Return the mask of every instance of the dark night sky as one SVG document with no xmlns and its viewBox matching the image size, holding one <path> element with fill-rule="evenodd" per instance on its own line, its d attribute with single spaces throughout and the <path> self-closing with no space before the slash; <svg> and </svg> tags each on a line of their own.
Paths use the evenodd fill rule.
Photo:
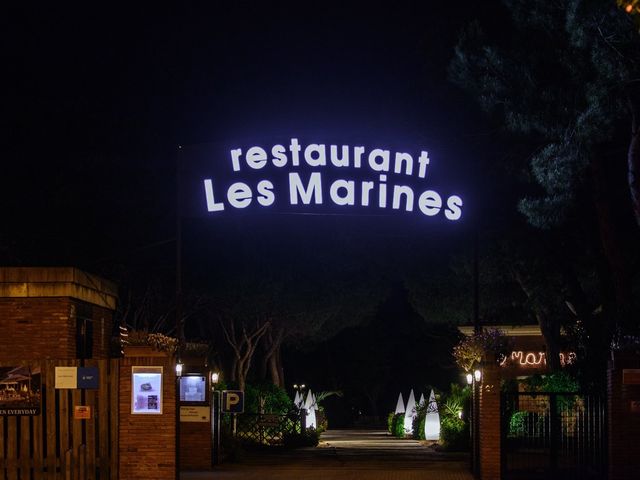
<svg viewBox="0 0 640 480">
<path fill-rule="evenodd" d="M 414 216 L 314 216 L 247 214 L 221 219 L 184 218 L 184 273 L 188 284 L 206 282 L 256 258 L 287 262 L 305 270 L 305 257 L 340 265 L 385 266 L 390 284 L 401 279 L 403 269 L 437 270 L 446 266 L 449 252 L 470 246 L 473 223 L 499 222 L 513 214 L 510 185 L 495 183 L 486 165 L 489 158 L 504 153 L 473 101 L 447 80 L 447 68 L 460 29 L 471 20 L 496 21 L 504 13 L 492 3 L 463 0 L 454 3 L 440 1 L 337 3 L 210 2 L 192 3 L 134 2 L 73 7 L 57 3 L 12 6 L 4 15 L 3 67 L 0 200 L 3 227 L 0 231 L 0 263 L 7 265 L 73 265 L 109 277 L 117 265 L 171 278 L 174 272 L 176 146 L 238 139 L 247 142 L 309 134 L 328 143 L 357 138 L 382 146 L 429 150 L 443 182 L 448 182 L 465 197 L 465 219 L 454 226 Z M 351 345 L 355 331 L 340 337 L 329 348 L 344 350 L 340 341 Z M 387 308 L 402 310 L 410 307 L 401 299 Z M 384 328 L 371 334 L 386 336 Z"/>
<path fill-rule="evenodd" d="M 100 9 L 88 4 L 79 9 L 57 5 L 17 7 L 8 15 L 9 27 L 5 34 L 2 151 L 4 169 L 2 179 L 4 263 L 97 265 L 98 260 L 131 254 L 135 248 L 173 237 L 174 219 L 174 152 L 177 145 L 241 138 L 267 138 L 271 135 L 292 136 L 302 131 L 317 133 L 330 141 L 338 135 L 405 142 L 437 152 L 437 159 L 456 186 L 464 191 L 469 207 L 469 219 L 480 216 L 478 207 L 490 208 L 492 199 L 483 198 L 482 163 L 492 147 L 474 103 L 446 80 L 446 69 L 458 31 L 470 18 L 495 16 L 496 10 L 466 0 L 451 5 L 444 2 L 380 2 L 310 5 L 231 2 L 165 6 L 135 3 Z M 262 219 L 249 216 L 214 229 L 220 231 L 308 229 L 313 236 L 331 229 L 351 228 L 376 237 L 433 235 L 428 227 L 403 224 L 392 218 L 382 223 L 358 219 L 336 220 Z M 455 238 L 468 233 L 468 224 L 448 233 Z"/>
</svg>

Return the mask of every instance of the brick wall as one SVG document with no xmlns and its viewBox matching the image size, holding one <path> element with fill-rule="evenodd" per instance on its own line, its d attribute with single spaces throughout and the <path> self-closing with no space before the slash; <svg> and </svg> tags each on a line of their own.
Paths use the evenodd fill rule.
<svg viewBox="0 0 640 480">
<path fill-rule="evenodd" d="M 76 354 L 75 343 L 75 323 L 71 324 L 70 319 L 71 302 L 70 298 L 0 298 L 0 354 L 0 361 L 75 358 Z"/>
<path fill-rule="evenodd" d="M 95 358 L 108 358 L 117 293 L 116 286 L 101 278 L 71 267 L 57 268 L 33 268 L 1 267 L 0 272 L 0 361 L 77 358 L 76 340 L 78 319 L 85 319 L 92 327 L 93 348 L 90 357 Z"/>
<path fill-rule="evenodd" d="M 623 385 L 623 369 L 640 369 L 640 354 L 616 354 L 614 361 L 610 363 L 608 371 L 608 412 L 609 446 L 609 480 L 634 480 L 639 477 L 640 467 L 640 412 L 636 413 L 631 412 L 631 400 L 640 401 L 640 385 Z"/>
<path fill-rule="evenodd" d="M 43 359 L 61 359 L 76 358 L 76 312 L 83 307 L 90 312 L 89 317 L 93 324 L 93 358 L 109 358 L 109 346 L 112 330 L 112 312 L 107 309 L 70 298 L 60 298 L 0 298 L 0 361 Z"/>
<path fill-rule="evenodd" d="M 119 478 L 126 480 L 174 480 L 176 476 L 176 381 L 174 361 L 172 357 L 141 357 L 123 358 L 120 363 L 119 396 Z M 163 372 L 163 411 L 161 415 L 132 415 L 131 410 L 131 368 L 133 366 L 163 366 Z"/>
<path fill-rule="evenodd" d="M 483 375 L 480 387 L 480 406 L 479 427 L 480 449 L 480 479 L 485 480 L 499 480 L 501 476 L 501 418 L 500 405 L 501 401 L 500 392 L 501 379 L 499 367 L 495 361 L 487 360 L 483 369 Z"/>
<path fill-rule="evenodd" d="M 211 452 L 212 454 L 212 438 L 211 423 L 187 422 L 181 422 L 180 427 L 180 470 L 207 470 L 211 469 L 212 463 Z"/>
<path fill-rule="evenodd" d="M 93 358 L 110 358 L 110 342 L 112 334 L 113 324 L 113 312 L 109 309 L 94 305 L 92 305 L 92 313 L 91 318 L 93 322 Z"/>
</svg>

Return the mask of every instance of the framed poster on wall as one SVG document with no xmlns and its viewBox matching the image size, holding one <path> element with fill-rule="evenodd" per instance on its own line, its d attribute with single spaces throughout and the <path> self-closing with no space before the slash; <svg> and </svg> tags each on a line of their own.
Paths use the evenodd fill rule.
<svg viewBox="0 0 640 480">
<path fill-rule="evenodd" d="M 37 363 L 36 365 L 17 365 L 0 367 L 0 416 L 35 415 L 39 415 L 41 411 L 41 371 L 40 367 Z"/>
<path fill-rule="evenodd" d="M 180 402 L 190 403 L 194 403 L 194 404 L 207 402 L 207 377 L 199 375 L 185 375 L 180 378 Z"/>
<path fill-rule="evenodd" d="M 132 387 L 131 414 L 162 414 L 163 399 L 162 394 L 162 386 L 163 366 L 132 366 Z"/>
</svg>

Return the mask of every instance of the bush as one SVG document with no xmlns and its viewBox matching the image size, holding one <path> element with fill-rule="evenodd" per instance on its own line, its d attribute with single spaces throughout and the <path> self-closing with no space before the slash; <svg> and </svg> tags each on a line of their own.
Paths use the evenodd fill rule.
<svg viewBox="0 0 640 480">
<path fill-rule="evenodd" d="M 484 329 L 479 332 L 473 334 L 462 339 L 453 349 L 453 355 L 458 366 L 467 372 L 476 367 L 483 359 L 488 354 L 494 354 L 498 360 L 507 354 L 511 349 L 510 341 L 500 329 Z"/>
<path fill-rule="evenodd" d="M 425 427 L 426 415 L 428 407 L 428 402 L 426 402 L 422 405 L 416 405 L 416 417 L 414 417 L 412 427 L 412 433 L 414 439 L 423 440 L 425 439 L 425 433 L 424 431 Z"/>
<path fill-rule="evenodd" d="M 394 412 L 390 412 L 387 419 L 387 429 L 390 434 L 393 434 L 394 429 L 393 429 L 395 413 Z"/>
<path fill-rule="evenodd" d="M 277 386 L 270 382 L 264 382 L 255 384 L 247 384 L 245 387 L 245 411 L 249 413 L 269 413 L 286 414 L 292 407 L 292 402 L 285 390 Z"/>
<path fill-rule="evenodd" d="M 426 412 L 417 415 L 413 420 L 413 438 L 420 440 L 425 440 L 425 430 Z"/>
<path fill-rule="evenodd" d="M 440 436 L 443 449 L 449 451 L 463 451 L 469 449 L 469 430 L 466 422 L 457 417 L 445 415 L 441 417 L 441 431 Z"/>
<path fill-rule="evenodd" d="M 509 437 L 521 437 L 526 435 L 527 431 L 528 417 L 530 412 L 522 411 L 517 411 L 512 413 L 509 422 L 509 431 L 508 433 Z"/>
<path fill-rule="evenodd" d="M 318 445 L 319 441 L 320 434 L 315 428 L 310 428 L 305 431 L 300 433 L 297 432 L 293 433 L 285 433 L 283 437 L 283 443 L 286 448 L 291 448 L 314 447 Z"/>
<path fill-rule="evenodd" d="M 394 415 L 393 423 L 392 428 L 392 434 L 399 438 L 405 438 L 404 423 L 404 419 L 405 417 L 404 413 Z"/>
<path fill-rule="evenodd" d="M 317 411 L 316 413 L 316 417 L 317 429 L 320 434 L 328 429 L 328 419 L 326 415 L 325 410 L 323 406 L 319 406 Z"/>
<path fill-rule="evenodd" d="M 468 415 L 464 415 L 464 412 L 469 412 L 470 391 L 469 387 L 462 387 L 452 383 L 449 393 L 443 399 L 440 405 L 439 409 L 441 424 L 441 429 L 440 438 L 443 449 L 449 451 L 461 451 L 468 450 L 469 446 L 469 426 L 467 421 Z M 462 411 L 463 419 L 459 416 Z"/>
</svg>

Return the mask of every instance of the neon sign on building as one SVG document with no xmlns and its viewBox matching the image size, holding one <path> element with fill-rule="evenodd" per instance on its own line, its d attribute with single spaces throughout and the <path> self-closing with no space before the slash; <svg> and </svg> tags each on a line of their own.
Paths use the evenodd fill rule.
<svg viewBox="0 0 640 480">
<path fill-rule="evenodd" d="M 514 365 L 522 367 L 530 367 L 547 366 L 546 352 L 542 352 L 524 351 L 520 350 L 518 351 L 512 351 L 510 355 L 504 357 L 500 363 L 501 366 Z M 576 358 L 575 352 L 560 352 L 560 362 L 562 366 L 573 363 Z"/>
<path fill-rule="evenodd" d="M 431 159 L 427 151 L 421 150 L 417 152 L 393 151 L 389 149 L 319 143 L 304 143 L 293 137 L 287 142 L 274 144 L 267 148 L 255 145 L 244 148 L 239 147 L 228 150 L 228 160 L 233 180 L 222 185 L 217 184 L 217 179 L 210 175 L 201 180 L 207 213 L 212 214 L 235 209 L 243 210 L 251 206 L 267 209 L 277 204 L 304 211 L 308 207 L 346 207 L 387 209 L 406 212 L 414 212 L 427 217 L 439 216 L 449 221 L 458 221 L 462 217 L 464 203 L 461 196 L 451 193 L 443 193 L 428 187 L 426 183 L 430 180 Z"/>
</svg>

